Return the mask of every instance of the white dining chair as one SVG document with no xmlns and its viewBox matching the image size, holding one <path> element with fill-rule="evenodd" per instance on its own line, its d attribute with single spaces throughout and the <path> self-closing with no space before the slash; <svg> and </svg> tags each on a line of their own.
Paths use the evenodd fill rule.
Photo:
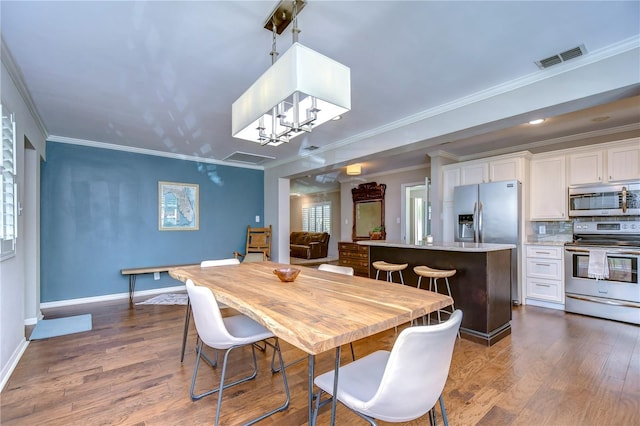
<svg viewBox="0 0 640 426">
<path fill-rule="evenodd" d="M 376 419 L 388 422 L 407 422 L 421 417 L 432 410 L 439 400 L 444 424 L 448 424 L 443 401 L 441 396 L 448 376 L 456 336 L 463 316 L 462 311 L 456 310 L 447 321 L 436 325 L 419 326 L 406 328 L 399 335 L 391 351 L 377 351 L 339 368 L 336 398 L 341 403 L 371 424 L 376 425 Z M 334 391 L 334 369 L 315 378 L 314 382 L 320 389 L 316 397 L 316 403 L 314 411 L 314 422 L 317 417 L 319 408 L 330 402 Z M 330 394 L 331 398 L 321 401 L 322 393 Z"/>
<path fill-rule="evenodd" d="M 200 341 L 198 345 L 198 354 L 194 368 L 190 392 L 191 399 L 195 401 L 217 392 L 218 396 L 215 419 L 215 425 L 219 425 L 219 420 L 224 389 L 254 379 L 257 375 L 258 366 L 255 352 L 254 343 L 261 341 L 272 347 L 278 356 L 286 395 L 286 400 L 282 405 L 244 424 L 253 424 L 277 412 L 287 409 L 290 401 L 290 394 L 284 364 L 281 353 L 278 338 L 272 333 L 260 324 L 244 315 L 236 315 L 223 318 L 220 310 L 211 290 L 206 287 L 196 286 L 189 278 L 186 283 L 187 291 L 191 300 L 193 316 Z M 201 356 L 204 344 L 216 350 L 224 350 L 219 387 L 197 394 L 194 393 Z M 245 377 L 225 384 L 225 377 L 231 351 L 245 346 L 251 347 L 254 367 L 252 373 Z M 267 339 L 273 339 L 273 343 L 269 343 Z"/>
<path fill-rule="evenodd" d="M 190 321 L 191 313 L 191 305 L 189 296 L 188 295 L 183 335 L 182 348 L 180 361 L 183 362 L 186 348 L 186 343 Z M 235 258 L 227 258 L 229 259 L 224 259 L 208 260 L 202 261 L 200 265 L 202 269 L 203 268 L 218 266 L 230 265 L 239 264 L 239 260 Z M 229 307 L 219 302 L 218 304 L 220 308 L 227 308 Z M 209 363 L 211 362 L 206 358 Z"/>
<path fill-rule="evenodd" d="M 332 272 L 352 276 L 354 275 L 354 269 L 351 267 L 341 266 L 329 264 L 322 264 L 318 266 L 318 270 Z"/>
</svg>

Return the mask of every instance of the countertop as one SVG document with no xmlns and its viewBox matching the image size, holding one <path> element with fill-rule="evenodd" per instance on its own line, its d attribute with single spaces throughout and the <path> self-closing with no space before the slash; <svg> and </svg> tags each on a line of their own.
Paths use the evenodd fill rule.
<svg viewBox="0 0 640 426">
<path fill-rule="evenodd" d="M 417 245 L 405 243 L 401 241 L 373 240 L 364 240 L 356 242 L 361 245 L 388 247 L 431 250 L 444 251 L 471 252 L 486 252 L 513 249 L 517 247 L 512 244 L 475 243 L 457 242 L 438 242 L 418 244 Z"/>
<path fill-rule="evenodd" d="M 559 240 L 561 241 L 555 240 L 530 240 L 525 243 L 527 245 L 552 246 L 563 246 L 569 241 Z"/>
</svg>

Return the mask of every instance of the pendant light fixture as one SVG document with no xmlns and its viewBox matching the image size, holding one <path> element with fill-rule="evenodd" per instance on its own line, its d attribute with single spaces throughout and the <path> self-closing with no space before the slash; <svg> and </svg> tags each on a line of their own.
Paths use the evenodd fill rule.
<svg viewBox="0 0 640 426">
<path fill-rule="evenodd" d="M 234 137 L 256 142 L 262 145 L 278 146 L 305 132 L 311 132 L 313 128 L 349 111 L 351 106 L 350 91 L 350 68 L 298 43 L 297 11 L 305 6 L 302 0 L 282 0 L 267 20 L 264 28 L 270 28 L 273 36 L 272 49 L 272 66 L 232 104 L 232 133 Z M 280 33 L 293 21 L 293 44 L 277 61 L 276 40 L 276 33 Z"/>
</svg>

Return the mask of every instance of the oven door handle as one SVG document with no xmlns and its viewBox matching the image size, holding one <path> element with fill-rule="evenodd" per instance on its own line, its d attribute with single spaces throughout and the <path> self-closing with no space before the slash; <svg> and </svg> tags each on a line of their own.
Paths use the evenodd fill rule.
<svg viewBox="0 0 640 426">
<path fill-rule="evenodd" d="M 597 303 L 610 305 L 627 307 L 636 308 L 640 308 L 640 304 L 632 302 L 600 298 L 585 296 L 566 293 L 565 296 L 569 298 Z"/>
<path fill-rule="evenodd" d="M 625 255 L 640 256 L 640 251 L 626 251 L 620 250 L 622 251 L 607 251 L 607 255 Z M 565 246 L 565 251 L 570 252 L 589 253 L 589 250 L 585 249 L 566 248 Z"/>
</svg>

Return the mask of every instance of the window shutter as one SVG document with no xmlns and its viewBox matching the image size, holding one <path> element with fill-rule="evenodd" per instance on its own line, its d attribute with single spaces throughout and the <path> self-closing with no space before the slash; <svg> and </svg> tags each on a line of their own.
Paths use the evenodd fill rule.
<svg viewBox="0 0 640 426">
<path fill-rule="evenodd" d="M 0 109 L 2 112 L 2 142 L 0 156 L 0 259 L 5 259 L 15 254 L 15 246 L 17 235 L 17 194 L 16 171 L 16 153 L 15 126 L 14 115 L 10 113 L 0 105 Z"/>
</svg>

